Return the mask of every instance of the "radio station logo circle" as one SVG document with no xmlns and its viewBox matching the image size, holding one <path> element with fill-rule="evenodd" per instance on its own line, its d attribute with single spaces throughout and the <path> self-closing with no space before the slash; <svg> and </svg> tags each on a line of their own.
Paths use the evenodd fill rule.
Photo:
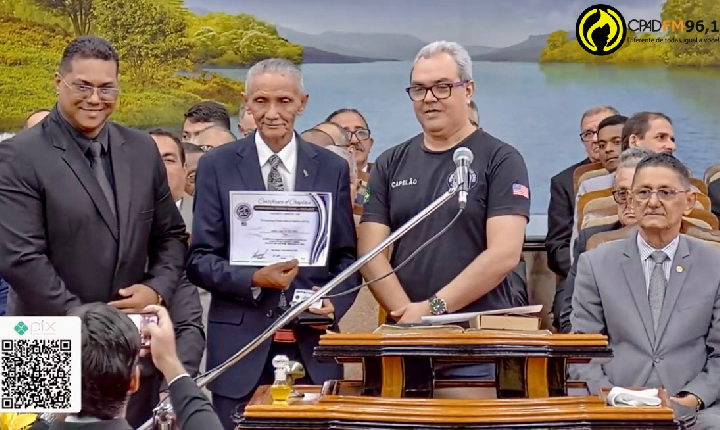
<svg viewBox="0 0 720 430">
<path fill-rule="evenodd" d="M 588 7 L 580 15 L 576 23 L 576 37 L 581 47 L 587 52 L 593 55 L 602 56 L 611 54 L 615 52 L 624 44 L 627 31 L 627 26 L 624 17 L 615 7 L 603 4 L 599 4 Z"/>
<path fill-rule="evenodd" d="M 234 213 L 237 219 L 241 221 L 245 221 L 249 220 L 252 216 L 253 212 L 252 208 L 249 204 L 245 203 L 240 203 L 234 208 Z"/>
<path fill-rule="evenodd" d="M 468 169 L 469 183 L 468 191 L 476 186 L 478 181 L 477 173 L 473 169 Z M 457 172 L 455 171 L 449 175 L 447 182 L 448 181 L 449 188 L 453 188 L 458 185 L 457 176 Z"/>
</svg>

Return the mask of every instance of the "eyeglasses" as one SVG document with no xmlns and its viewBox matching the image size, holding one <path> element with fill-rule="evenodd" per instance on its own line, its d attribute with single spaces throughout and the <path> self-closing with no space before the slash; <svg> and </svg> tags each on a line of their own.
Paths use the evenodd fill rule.
<svg viewBox="0 0 720 430">
<path fill-rule="evenodd" d="M 614 190 L 612 193 L 614 199 L 617 204 L 626 204 L 629 196 L 630 195 L 630 191 L 626 189 L 621 189 L 617 190 Z"/>
<path fill-rule="evenodd" d="M 73 83 L 68 85 L 63 76 L 61 79 L 64 84 L 83 99 L 87 99 L 93 96 L 93 95 L 97 90 L 98 97 L 104 101 L 116 101 L 120 93 L 120 89 L 116 87 L 97 87 L 89 85 Z"/>
<path fill-rule="evenodd" d="M 593 137 L 597 135 L 598 131 L 596 130 L 587 130 L 579 134 L 581 140 L 586 142 L 592 139 Z"/>
<path fill-rule="evenodd" d="M 678 194 L 682 193 L 686 193 L 690 190 L 676 190 L 668 188 L 661 188 L 657 190 L 652 190 L 648 188 L 644 188 L 632 192 L 633 196 L 637 201 L 642 202 L 649 200 L 653 194 L 657 194 L 658 199 L 665 202 L 673 200 Z"/>
<path fill-rule="evenodd" d="M 366 129 L 357 129 L 355 130 L 346 130 L 348 134 L 349 140 L 350 138 L 351 140 L 354 135 L 356 137 L 358 141 L 363 141 L 369 139 L 371 134 L 370 130 Z"/>
<path fill-rule="evenodd" d="M 456 87 L 465 85 L 469 82 L 468 79 L 453 83 L 441 83 L 435 84 L 429 87 L 418 85 L 411 86 L 405 89 L 412 101 L 421 101 L 425 99 L 428 92 L 431 92 L 436 99 L 440 100 L 449 98 L 452 94 L 452 89 Z"/>
</svg>

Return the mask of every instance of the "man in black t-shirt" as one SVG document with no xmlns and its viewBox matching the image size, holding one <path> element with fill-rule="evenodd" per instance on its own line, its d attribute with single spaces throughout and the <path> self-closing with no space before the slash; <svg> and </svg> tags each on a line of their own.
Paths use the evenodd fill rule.
<svg viewBox="0 0 720 430">
<path fill-rule="evenodd" d="M 358 252 L 364 255 L 448 189 L 455 180 L 453 154 L 460 145 L 469 148 L 474 154 L 470 175 L 470 189 L 465 210 L 447 232 L 432 243 L 395 274 L 372 284 L 371 289 L 379 303 L 400 323 L 418 323 L 423 316 L 451 312 L 499 309 L 515 305 L 513 290 L 502 280 L 519 263 L 530 206 L 528 175 L 524 160 L 515 148 L 474 127 L 468 120 L 468 104 L 473 94 L 472 63 L 466 50 L 453 42 L 435 42 L 422 49 L 415 60 L 408 91 L 423 133 L 385 152 L 377 159 L 370 176 L 359 234 Z M 394 244 L 391 257 L 380 255 L 360 269 L 366 280 L 384 276 L 449 223 L 459 211 L 458 201 L 452 199 Z"/>
</svg>

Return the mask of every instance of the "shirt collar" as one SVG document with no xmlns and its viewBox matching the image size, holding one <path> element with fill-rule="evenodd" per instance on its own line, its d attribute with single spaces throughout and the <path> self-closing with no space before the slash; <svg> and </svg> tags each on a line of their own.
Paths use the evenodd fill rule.
<svg viewBox="0 0 720 430">
<path fill-rule="evenodd" d="M 109 152 L 109 135 L 107 123 L 103 126 L 100 132 L 96 138 L 92 139 L 87 136 L 72 126 L 68 120 L 67 120 L 59 107 L 56 108 L 59 114 L 60 121 L 64 127 L 70 134 L 80 147 L 83 154 L 86 154 L 90 147 L 91 141 L 96 141 L 100 142 L 105 152 Z"/>
<path fill-rule="evenodd" d="M 297 148 L 295 133 L 293 133 L 290 142 L 281 150 L 277 154 L 282 162 L 282 166 L 287 170 L 294 165 L 294 162 L 297 156 L 296 146 Z M 275 154 L 263 140 L 259 132 L 255 132 L 254 137 L 259 159 L 260 167 L 264 166 L 268 161 L 271 156 Z"/>
<path fill-rule="evenodd" d="M 659 250 L 649 245 L 642 237 L 638 232 L 637 237 L 637 244 L 639 251 L 641 260 L 643 262 L 649 258 L 653 252 Z M 660 250 L 664 252 L 668 257 L 670 262 L 674 260 L 674 256 L 677 250 L 679 243 L 680 235 L 678 234 L 673 240 Z"/>
</svg>

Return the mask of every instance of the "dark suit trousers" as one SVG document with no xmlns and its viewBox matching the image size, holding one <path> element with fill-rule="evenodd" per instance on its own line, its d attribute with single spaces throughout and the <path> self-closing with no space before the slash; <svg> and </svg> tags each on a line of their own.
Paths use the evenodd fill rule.
<svg viewBox="0 0 720 430">
<path fill-rule="evenodd" d="M 213 393 L 212 397 L 213 401 L 213 406 L 223 426 L 224 430 L 234 430 L 243 412 L 245 407 L 255 393 L 255 390 L 262 385 L 272 385 L 274 381 L 274 368 L 272 365 L 272 359 L 278 355 L 286 355 L 292 361 L 303 361 L 296 343 L 283 343 L 273 342 L 267 359 L 258 383 L 252 391 L 246 396 L 239 399 L 235 399 L 218 395 Z M 295 385 L 313 385 L 312 380 L 307 376 L 296 381 Z M 243 365 L 240 362 L 236 365 Z"/>
</svg>

